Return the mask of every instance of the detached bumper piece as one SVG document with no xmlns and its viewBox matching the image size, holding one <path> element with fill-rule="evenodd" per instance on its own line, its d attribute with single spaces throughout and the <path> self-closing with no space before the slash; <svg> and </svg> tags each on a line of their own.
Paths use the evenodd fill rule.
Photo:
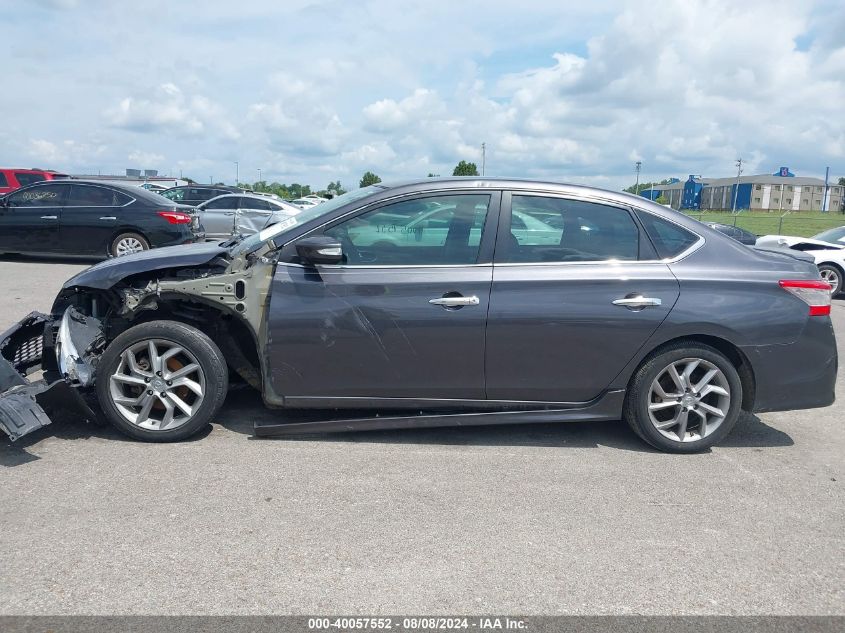
<svg viewBox="0 0 845 633">
<path fill-rule="evenodd" d="M 0 336 L 0 428 L 14 441 L 51 423 L 50 412 L 66 412 L 92 421 L 96 416 L 85 403 L 78 391 L 62 379 L 49 382 L 42 379 L 31 381 L 26 377 L 41 369 L 45 337 L 52 338 L 52 320 L 48 315 L 32 313 Z"/>
</svg>

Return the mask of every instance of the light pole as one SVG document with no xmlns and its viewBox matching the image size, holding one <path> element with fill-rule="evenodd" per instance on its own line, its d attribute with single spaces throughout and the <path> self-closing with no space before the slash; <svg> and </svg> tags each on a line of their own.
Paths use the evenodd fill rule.
<svg viewBox="0 0 845 633">
<path fill-rule="evenodd" d="M 482 169 L 481 173 L 482 177 L 485 175 L 486 157 L 486 144 L 484 141 L 481 146 L 482 148 Z"/>
<path fill-rule="evenodd" d="M 261 180 L 261 168 L 257 168 L 258 176 L 258 181 L 260 184 Z"/>
<path fill-rule="evenodd" d="M 736 209 L 740 176 L 742 172 L 742 159 L 738 158 L 736 162 L 737 170 L 737 176 L 734 194 L 732 209 L 732 213 L 736 214 Z"/>
<path fill-rule="evenodd" d="M 236 160 L 234 163 L 236 168 L 236 177 L 235 186 L 237 187 L 239 183 L 239 164 Z"/>
<path fill-rule="evenodd" d="M 635 195 L 639 195 L 639 188 L 638 190 L 639 183 L 639 179 L 641 168 L 642 162 L 637 160 L 635 164 L 636 174 Z"/>
</svg>

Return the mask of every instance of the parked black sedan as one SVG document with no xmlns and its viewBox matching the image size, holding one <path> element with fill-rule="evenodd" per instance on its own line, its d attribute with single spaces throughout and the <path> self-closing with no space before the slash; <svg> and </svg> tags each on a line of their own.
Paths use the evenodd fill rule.
<svg viewBox="0 0 845 633">
<path fill-rule="evenodd" d="M 199 217 L 194 208 L 173 203 L 139 187 L 73 180 L 43 182 L 19 189 L 0 199 L 0 253 L 51 254 L 90 256 L 120 256 L 157 247 L 189 243 L 203 237 L 199 223 Z"/>
</svg>

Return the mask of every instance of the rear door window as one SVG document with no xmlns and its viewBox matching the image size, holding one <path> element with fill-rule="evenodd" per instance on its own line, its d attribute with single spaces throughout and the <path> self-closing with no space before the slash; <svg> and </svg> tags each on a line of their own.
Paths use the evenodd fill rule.
<svg viewBox="0 0 845 633">
<path fill-rule="evenodd" d="M 241 200 L 240 208 L 261 211 L 271 211 L 272 207 L 267 201 L 248 197 L 242 197 Z"/>
<path fill-rule="evenodd" d="M 115 191 L 104 187 L 74 184 L 71 189 L 66 205 L 70 207 L 103 207 L 116 206 L 118 203 Z"/>
<path fill-rule="evenodd" d="M 237 207 L 237 198 L 229 197 L 224 197 L 226 198 L 213 199 L 205 204 L 204 209 L 209 210 L 229 209 L 233 209 Z"/>
<path fill-rule="evenodd" d="M 8 187 L 8 181 L 5 174 L 6 173 L 0 172 L 0 187 Z"/>
<path fill-rule="evenodd" d="M 505 244 L 497 251 L 496 261 L 502 263 L 581 262 L 617 260 L 637 260 L 639 256 L 639 230 L 630 212 L 625 209 L 597 203 L 564 198 L 528 195 L 512 195 L 511 222 Z"/>
</svg>

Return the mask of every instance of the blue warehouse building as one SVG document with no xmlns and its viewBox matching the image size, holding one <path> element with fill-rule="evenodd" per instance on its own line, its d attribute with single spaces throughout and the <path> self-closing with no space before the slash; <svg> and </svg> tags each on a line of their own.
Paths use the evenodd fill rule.
<svg viewBox="0 0 845 633">
<path fill-rule="evenodd" d="M 774 174 L 741 176 L 737 186 L 737 178 L 702 178 L 691 175 L 684 181 L 675 180 L 667 184 L 654 186 L 640 192 L 641 196 L 654 200 L 661 196 L 665 197 L 670 207 L 681 210 L 731 210 L 736 196 L 736 210 L 797 211 L 817 211 L 825 209 L 832 212 L 844 212 L 843 195 L 845 187 L 837 184 L 832 185 L 819 178 L 797 177 L 786 167 L 782 167 Z"/>
</svg>

